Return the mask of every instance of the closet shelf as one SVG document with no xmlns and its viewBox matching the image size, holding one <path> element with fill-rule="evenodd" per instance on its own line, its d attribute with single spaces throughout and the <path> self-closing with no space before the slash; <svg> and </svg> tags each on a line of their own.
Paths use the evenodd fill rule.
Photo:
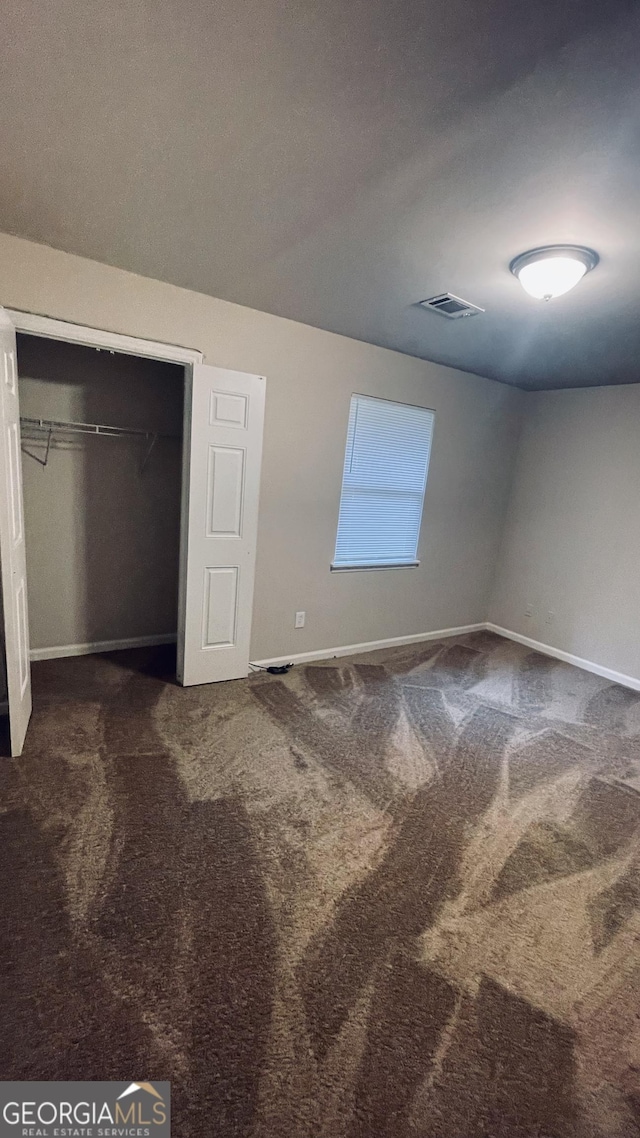
<svg viewBox="0 0 640 1138">
<path fill-rule="evenodd" d="M 114 438 L 123 437 L 131 437 L 148 440 L 149 444 L 140 469 L 141 474 L 144 470 L 158 438 L 164 438 L 180 440 L 181 436 L 143 429 L 119 427 L 109 425 L 26 417 L 20 416 L 21 434 L 34 441 L 46 437 L 46 450 L 44 458 L 23 447 L 25 452 L 43 466 L 48 465 L 52 437 L 55 433 L 95 435 Z"/>
<path fill-rule="evenodd" d="M 47 433 L 59 431 L 65 433 L 78 433 L 100 435 L 111 437 L 134 436 L 145 438 L 180 438 L 180 435 L 172 435 L 157 431 L 78 422 L 51 420 L 39 418 L 21 417 L 20 422 L 22 427 L 31 430 L 35 430 Z"/>
</svg>

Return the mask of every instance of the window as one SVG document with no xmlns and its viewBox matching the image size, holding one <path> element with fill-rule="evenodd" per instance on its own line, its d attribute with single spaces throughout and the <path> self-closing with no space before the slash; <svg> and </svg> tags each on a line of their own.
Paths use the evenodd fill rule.
<svg viewBox="0 0 640 1138">
<path fill-rule="evenodd" d="M 350 569 L 417 565 L 417 551 L 435 414 L 428 409 L 354 394 L 351 400 L 336 547 L 332 569 Z"/>
</svg>

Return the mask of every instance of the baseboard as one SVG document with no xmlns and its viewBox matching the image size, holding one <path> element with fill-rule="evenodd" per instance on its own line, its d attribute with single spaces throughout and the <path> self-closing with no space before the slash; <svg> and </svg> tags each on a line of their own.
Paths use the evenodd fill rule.
<svg viewBox="0 0 640 1138">
<path fill-rule="evenodd" d="M 542 653 L 590 672 L 636 691 L 640 691 L 640 679 L 623 674 L 585 659 L 501 627 L 488 621 L 484 627 L 492 632 Z"/>
<path fill-rule="evenodd" d="M 541 653 L 575 666 L 633 690 L 640 691 L 640 679 L 627 675 L 489 622 L 477 623 L 426 632 L 281 656 L 251 662 L 259 667 L 276 666 L 291 662 L 295 664 L 354 655 L 389 648 L 457 636 L 486 629 Z M 161 634 L 150 636 L 35 649 L 30 652 L 31 661 L 35 661 L 101 653 L 139 647 L 146 647 L 176 642 L 176 634 Z M 0 701 L 0 714 L 3 714 L 3 707 Z"/>
<path fill-rule="evenodd" d="M 175 633 L 168 633 L 149 636 L 60 646 L 55 646 L 31 650 L 30 655 L 31 661 L 37 661 L 101 653 L 133 648 L 153 646 L 176 642 L 177 637 Z"/>
<path fill-rule="evenodd" d="M 463 626 L 355 644 L 347 645 L 288 655 L 264 660 L 252 661 L 254 665 L 259 667 L 278 666 L 290 662 L 295 664 L 346 656 L 356 655 L 361 653 L 438 639 L 442 639 L 485 629 L 487 625 L 483 622 Z"/>
<path fill-rule="evenodd" d="M 544 654 L 570 664 L 636 691 L 640 691 L 640 680 L 600 665 L 507 629 L 490 622 L 480 622 L 474 624 L 386 639 L 317 650 L 261 660 L 251 662 L 260 667 L 278 666 L 287 663 L 299 664 L 313 661 L 354 655 L 382 649 L 446 638 L 486 629 Z"/>
</svg>

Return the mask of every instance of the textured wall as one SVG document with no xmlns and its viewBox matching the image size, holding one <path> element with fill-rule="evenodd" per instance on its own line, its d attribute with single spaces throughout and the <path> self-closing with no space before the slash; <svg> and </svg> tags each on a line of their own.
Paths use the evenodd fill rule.
<svg viewBox="0 0 640 1138">
<path fill-rule="evenodd" d="M 497 624 L 622 673 L 640 678 L 640 385 L 529 394 L 526 398 L 525 422 L 489 619 Z M 526 606 L 531 606 L 532 617 L 525 617 Z"/>
<path fill-rule="evenodd" d="M 485 619 L 517 439 L 522 393 L 490 381 L 148 279 L 5 235 L 0 235 L 0 304 L 98 327 L 201 349 L 210 364 L 267 375 L 267 401 L 252 647 L 253 659 L 423 632 Z M 436 411 L 435 435 L 426 500 L 418 569 L 331 575 L 349 403 L 353 391 L 429 406 Z M 307 610 L 307 627 L 297 632 L 292 626 L 296 609 Z"/>
</svg>

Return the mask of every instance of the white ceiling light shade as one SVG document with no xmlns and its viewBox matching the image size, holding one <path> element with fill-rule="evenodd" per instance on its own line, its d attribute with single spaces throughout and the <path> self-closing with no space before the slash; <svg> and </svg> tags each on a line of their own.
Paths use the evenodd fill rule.
<svg viewBox="0 0 640 1138">
<path fill-rule="evenodd" d="M 519 255 L 511 262 L 510 270 L 516 276 L 527 293 L 537 299 L 549 300 L 564 294 L 577 285 L 584 275 L 597 265 L 599 258 L 596 252 L 586 247 L 570 245 L 555 245 L 537 248 Z"/>
</svg>

